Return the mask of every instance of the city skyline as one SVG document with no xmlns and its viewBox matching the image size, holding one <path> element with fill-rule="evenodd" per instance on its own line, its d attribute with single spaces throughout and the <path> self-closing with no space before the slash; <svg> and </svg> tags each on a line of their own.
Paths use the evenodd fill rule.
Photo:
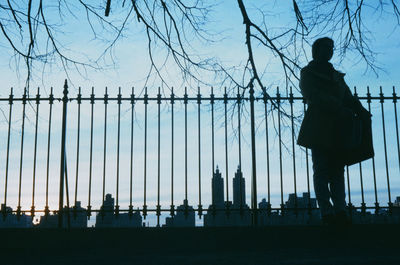
<svg viewBox="0 0 400 265">
<path fill-rule="evenodd" d="M 207 227 L 238 226 L 252 226 L 252 211 L 245 201 L 240 205 L 240 192 L 245 196 L 245 189 L 240 190 L 245 185 L 245 181 L 238 165 L 232 185 L 235 200 L 231 201 L 224 200 L 224 185 L 211 185 L 211 195 L 216 197 L 214 205 L 209 204 L 207 211 L 203 210 L 203 215 L 199 220 L 198 211 L 186 200 L 177 206 L 173 217 L 169 214 L 163 217 L 164 222 L 160 222 L 161 227 L 188 227 L 203 226 Z M 143 209 L 138 208 L 132 210 L 132 214 L 128 213 L 125 209 L 117 214 L 115 200 L 111 194 L 106 194 L 103 206 L 97 211 L 92 213 L 94 223 L 88 220 L 87 209 L 81 206 L 81 202 L 77 201 L 77 206 L 64 207 L 64 219 L 63 226 L 72 228 L 93 227 L 99 228 L 114 227 L 149 227 L 148 220 L 155 219 L 155 212 L 147 213 L 147 219 L 143 217 Z M 284 211 L 271 210 L 265 198 L 261 199 L 258 204 L 258 222 L 260 226 L 267 225 L 304 224 L 320 224 L 321 221 L 316 199 L 311 197 L 307 191 L 297 195 L 290 193 L 284 205 Z M 0 222 L 0 227 L 12 227 L 29 228 L 33 227 L 46 228 L 54 228 L 58 226 L 58 214 L 54 213 L 47 216 L 39 215 L 40 219 L 36 224 L 32 217 L 23 213 L 19 218 L 8 206 L 6 210 L 2 203 L 1 213 L 8 215 Z M 378 213 L 371 213 L 375 210 L 368 210 L 364 213 L 359 209 L 347 209 L 352 212 L 353 223 L 395 223 L 400 221 L 400 196 L 396 196 L 392 210 L 394 211 L 391 216 L 383 207 Z M 212 183 L 224 183 L 218 165 L 212 179 Z M 234 184 L 242 183 L 242 187 Z"/>
</svg>

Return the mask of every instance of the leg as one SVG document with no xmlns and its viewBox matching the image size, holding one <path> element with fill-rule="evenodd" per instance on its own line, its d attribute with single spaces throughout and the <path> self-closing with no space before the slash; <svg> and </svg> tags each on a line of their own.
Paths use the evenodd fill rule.
<svg viewBox="0 0 400 265">
<path fill-rule="evenodd" d="M 330 192 L 328 188 L 328 177 L 330 173 L 329 164 L 329 159 L 324 153 L 317 149 L 313 149 L 312 152 L 313 169 L 314 173 L 313 176 L 314 184 L 314 188 L 316 196 L 321 213 L 322 217 L 334 214 L 330 200 Z"/>
<path fill-rule="evenodd" d="M 329 183 L 333 205 L 335 213 L 335 224 L 338 225 L 346 226 L 351 224 L 351 220 L 347 218 L 346 210 L 345 193 L 344 168 L 343 164 L 337 163 L 333 163 L 332 168 L 332 174 L 330 180 L 329 178 Z M 332 160 L 333 162 L 336 160 Z"/>
<path fill-rule="evenodd" d="M 329 181 L 332 201 L 335 212 L 336 213 L 344 212 L 346 208 L 345 195 L 345 191 L 344 170 L 344 166 L 339 164 L 336 164 L 333 171 L 332 176 Z"/>
</svg>

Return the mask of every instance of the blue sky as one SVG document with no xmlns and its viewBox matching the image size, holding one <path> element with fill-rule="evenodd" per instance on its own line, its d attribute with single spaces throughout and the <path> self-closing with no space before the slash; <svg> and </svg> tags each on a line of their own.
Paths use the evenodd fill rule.
<svg viewBox="0 0 400 265">
<path fill-rule="evenodd" d="M 85 86 L 108 87 L 115 90 L 117 86 L 140 86 L 149 68 L 149 63 L 146 40 L 143 27 L 133 18 L 127 29 L 113 51 L 113 57 L 116 63 L 112 68 L 110 57 L 106 56 L 103 64 L 104 68 L 100 72 L 89 69 L 81 76 L 71 69 L 69 73 L 74 86 Z M 396 84 L 398 63 L 396 59 L 399 46 L 398 28 L 394 24 L 395 20 L 387 14 L 373 11 L 365 7 L 365 25 L 371 31 L 370 38 L 370 46 L 376 53 L 376 59 L 379 66 L 383 69 L 377 78 L 372 72 L 365 72 L 365 64 L 361 63 L 355 64 L 360 57 L 350 52 L 341 64 L 336 56 L 332 61 L 335 66 L 348 74 L 346 78 L 349 84 L 361 86 L 377 84 L 385 86 L 391 86 Z M 218 58 L 226 67 L 243 65 L 247 58 L 244 34 L 244 28 L 237 5 L 232 1 L 221 1 L 211 11 L 205 29 L 217 34 L 211 37 L 218 41 L 211 43 L 202 43 L 194 39 L 191 44 L 195 48 L 191 51 L 204 56 Z M 66 54 L 74 56 L 79 59 L 87 57 L 95 59 L 109 43 L 94 39 L 89 26 L 80 19 L 84 16 L 76 3 L 71 2 L 72 10 L 78 18 L 68 17 L 67 21 L 59 26 L 60 31 L 57 36 L 65 49 Z M 261 23 L 260 10 L 269 15 L 266 22 L 272 32 L 277 32 L 292 24 L 295 19 L 292 9 L 292 1 L 272 1 L 266 4 L 262 1 L 246 1 L 246 5 L 251 18 L 257 23 Z M 22 64 L 19 69 L 20 77 L 15 74 L 16 70 L 11 51 L 3 41 L 0 55 L 3 59 L 0 65 L 4 78 L 4 88 L 13 86 L 17 89 L 25 85 L 25 70 Z M 282 75 L 279 61 L 270 54 L 262 47 L 254 43 L 254 47 L 258 68 L 263 69 L 267 66 L 264 78 L 268 84 L 282 85 Z M 60 68 L 60 63 L 53 65 L 48 65 L 42 74 L 42 68 L 38 65 L 33 79 L 32 86 L 61 86 L 66 76 Z M 176 87 L 184 86 L 179 72 L 174 65 L 168 63 L 168 80 Z M 58 22 L 54 7 L 48 9 L 50 21 Z M 120 19 L 120 10 L 116 6 L 112 11 L 110 19 Z M 331 36 L 331 33 L 324 32 L 321 28 L 322 34 L 309 36 L 309 42 L 322 35 Z M 160 59 L 164 57 L 164 49 L 157 49 L 156 54 Z M 300 58 L 303 65 L 307 63 L 307 58 Z M 204 79 L 208 81 L 213 79 L 207 74 Z M 160 82 L 156 80 L 151 86 L 158 86 Z M 104 34 L 105 38 L 112 39 L 111 35 Z M 306 45 L 305 50 L 310 54 Z"/>
<path fill-rule="evenodd" d="M 76 95 L 78 86 L 82 87 L 83 95 L 89 95 L 92 85 L 100 96 L 104 94 L 104 87 L 108 87 L 109 94 L 115 96 L 120 85 L 124 96 L 129 96 L 132 85 L 140 95 L 149 64 L 143 29 L 132 22 L 124 37 L 117 44 L 114 50 L 115 65 L 99 71 L 89 70 L 83 77 L 74 71 L 68 72 L 71 80 L 70 96 Z M 376 76 L 370 71 L 365 72 L 365 64 L 357 63 L 357 56 L 350 52 L 342 63 L 335 56 L 332 61 L 336 68 L 346 73 L 346 80 L 350 87 L 357 86 L 360 95 L 365 94 L 367 84 L 375 95 L 381 85 L 385 94 L 392 94 L 392 85 L 399 86 L 399 55 L 400 35 L 391 20 L 371 14 L 370 19 L 365 21 L 372 33 L 371 46 L 376 52 L 376 60 L 383 70 Z M 229 66 L 243 65 L 247 57 L 244 36 L 244 29 L 237 6 L 230 1 L 222 1 L 211 15 L 208 27 L 217 32 L 221 40 L 213 44 L 203 45 L 197 42 L 193 44 L 198 53 L 218 57 L 220 61 Z M 188 140 L 189 158 L 189 204 L 198 205 L 197 105 L 189 103 L 189 136 Z M 161 177 L 162 206 L 168 208 L 170 203 L 170 105 L 164 104 L 162 108 Z M 67 48 L 91 55 L 99 54 L 104 45 L 91 39 L 87 27 L 73 20 L 63 28 L 65 34 L 59 36 Z M 211 152 L 210 104 L 204 103 L 202 107 L 202 203 L 207 206 L 210 201 Z M 134 207 L 143 206 L 143 103 L 138 103 L 135 112 L 135 141 Z M 125 209 L 129 202 L 130 104 L 122 104 L 122 125 L 120 203 Z M 95 103 L 95 145 L 93 177 L 93 204 L 98 208 L 101 198 L 104 103 Z M 78 200 L 87 206 L 90 114 L 89 104 L 85 102 L 82 107 L 81 153 L 79 171 L 79 187 Z M 156 197 L 157 122 L 156 115 L 156 104 L 149 104 L 148 183 L 149 205 L 154 209 Z M 14 87 L 17 95 L 21 95 L 25 81 L 24 76 L 25 72 L 22 63 L 19 76 L 10 56 L 11 52 L 1 40 L 1 50 L 0 74 L 2 82 L 1 97 L 8 97 L 9 87 Z M 15 103 L 11 141 L 10 180 L 9 202 L 15 208 L 19 171 L 21 106 Z M 45 161 L 47 148 L 48 104 L 40 104 L 37 194 L 37 208 L 44 208 Z M 183 104 L 177 103 L 176 107 L 175 134 L 175 205 L 181 203 L 184 197 L 183 172 Z M 30 208 L 32 187 L 34 111 L 27 107 L 29 120 L 26 125 L 23 179 L 23 204 L 26 209 Z M 400 195 L 400 180 L 393 112 L 393 103 L 388 102 L 385 106 L 390 174 L 393 196 Z M 374 132 L 379 198 L 383 206 L 387 203 L 386 186 L 380 105 L 374 102 L 372 109 L 374 116 Z M 257 7 L 274 14 L 268 22 L 272 28 L 290 24 L 293 20 L 290 0 L 283 3 L 276 1 L 269 6 L 257 1 L 253 2 L 247 1 L 250 16 L 259 19 Z M 57 208 L 59 158 L 60 120 L 61 108 L 55 104 L 51 152 L 51 183 L 50 194 L 52 208 Z M 116 149 L 116 104 L 109 104 L 107 172 L 106 191 L 115 195 Z M 265 134 L 263 104 L 256 107 L 258 129 L 257 136 L 257 165 L 259 202 L 266 195 Z M 42 95 L 49 94 L 49 88 L 53 85 L 56 95 L 61 96 L 62 87 L 66 74 L 56 64 L 42 73 L 38 68 L 30 87 L 41 86 Z M 267 69 L 263 81 L 272 87 L 272 95 L 277 85 L 284 85 L 280 64 L 261 47 L 254 47 L 258 65 Z M 70 195 L 72 199 L 74 188 L 76 151 L 76 103 L 69 105 L 68 120 L 68 166 L 70 178 Z M 278 207 L 280 200 L 280 185 L 277 154 L 279 145 L 275 132 L 270 128 L 271 183 L 273 207 Z M 219 102 L 216 106 L 216 162 L 222 172 L 222 177 L 226 178 L 224 146 L 223 104 Z M 232 179 L 238 163 L 237 154 L 237 138 L 234 133 L 237 123 L 235 114 L 234 119 L 228 123 L 230 197 L 232 193 Z M 250 158 L 248 122 L 244 122 L 242 143 L 243 153 L 243 166 L 247 195 L 250 196 Z M 190 94 L 196 94 L 197 84 L 183 82 L 179 72 L 174 65 L 169 63 L 167 76 L 178 96 L 183 97 L 183 86 L 188 85 Z M 307 191 L 305 153 L 296 146 L 296 167 L 298 179 L 298 193 Z M 292 153 L 284 150 L 284 200 L 293 190 Z M 363 163 L 364 183 L 368 205 L 373 206 L 373 183 L 370 160 Z M 359 166 L 350 167 L 352 198 L 359 206 L 360 200 Z M 4 181 L 6 140 L 0 142 L 0 162 L 0 199 L 4 194 Z M 154 79 L 149 85 L 149 94 L 155 96 L 159 82 Z M 7 121 L 1 120 L 0 137 L 6 139 Z M 291 147 L 290 128 L 284 130 L 284 142 Z M 210 94 L 210 88 L 203 85 L 200 92 L 204 97 Z M 8 116 L 8 105 L 1 103 L 1 110 Z M 204 79 L 211 82 L 213 77 L 205 74 Z M 161 58 L 164 54 L 161 48 L 156 53 Z M 297 106 L 296 111 L 300 115 L 302 106 Z M 269 122 L 273 122 L 273 115 L 269 115 Z M 308 61 L 302 58 L 303 65 Z M 218 90 L 216 94 L 223 95 Z"/>
</svg>

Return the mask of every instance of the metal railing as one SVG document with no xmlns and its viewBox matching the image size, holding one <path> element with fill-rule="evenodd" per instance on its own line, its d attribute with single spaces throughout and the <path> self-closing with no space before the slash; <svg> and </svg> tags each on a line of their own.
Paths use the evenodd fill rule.
<svg viewBox="0 0 400 265">
<path fill-rule="evenodd" d="M 69 96 L 68 85 L 65 81 L 63 97 L 55 97 L 52 88 L 48 96 L 42 97 L 38 91 L 35 97 L 28 96 L 27 91 L 19 98 L 14 96 L 12 89 L 8 98 L 0 98 L 3 114 L 7 112 L 4 104 L 8 102 L 7 129 L 2 130 L 8 141 L 0 147 L 6 149 L 4 170 L 0 178 L 4 183 L 3 219 L 14 212 L 18 218 L 23 214 L 28 214 L 32 218 L 39 213 L 47 217 L 52 213 L 57 214 L 59 227 L 63 227 L 66 211 L 69 217 L 71 208 L 74 216 L 81 209 L 79 199 L 87 196 L 87 208 L 83 209 L 89 218 L 94 213 L 112 212 L 117 216 L 122 213 L 128 213 L 131 217 L 136 210 L 145 218 L 150 212 L 155 214 L 157 227 L 161 224 L 160 216 L 165 213 L 174 216 L 179 212 L 197 212 L 200 219 L 205 213 L 214 215 L 221 210 L 228 215 L 233 212 L 251 212 L 252 224 L 256 225 L 261 218 L 256 214 L 278 212 L 282 215 L 293 210 L 296 214 L 302 210 L 310 214 L 315 209 L 309 197 L 306 206 L 297 205 L 298 192 L 313 193 L 309 161 L 310 151 L 296 145 L 297 130 L 306 106 L 303 98 L 290 90 L 282 97 L 278 88 L 273 98 L 264 94 L 256 95 L 252 87 L 249 91 L 226 91 L 220 96 L 216 96 L 212 88 L 209 96 L 202 96 L 198 87 L 197 94 L 189 95 L 186 88 L 181 98 L 171 91 L 169 96 L 159 90 L 155 97 L 149 96 L 145 87 L 137 97 L 133 88 L 128 96 L 123 96 L 119 87 L 116 97 L 110 96 L 106 87 L 104 96 L 96 96 L 92 87 L 90 95 L 83 95 L 80 87 L 77 96 Z M 397 103 L 398 98 L 394 86 L 391 95 L 386 97 L 380 88 L 378 96 L 373 96 L 368 87 L 365 97 L 353 92 L 373 115 L 373 133 L 376 157 L 346 169 L 347 202 L 350 210 L 360 209 L 363 214 L 372 209 L 377 214 L 384 208 L 391 214 L 394 206 L 392 191 L 400 192 L 400 154 Z M 23 188 L 23 182 L 26 178 L 24 159 L 27 155 L 26 141 L 33 140 L 33 156 L 29 155 L 32 160 L 31 207 L 27 209 L 27 190 Z M 235 160 L 238 166 L 238 173 L 250 173 L 250 177 L 238 177 L 240 184 L 235 186 L 240 200 L 239 205 L 235 201 L 230 204 L 230 190 L 229 167 Z M 110 179 L 109 166 L 111 155 L 116 159 L 112 176 L 115 187 L 115 205 L 112 209 L 105 207 L 106 190 L 111 188 L 105 183 Z M 75 163 L 74 193 L 73 204 L 69 194 L 68 163 L 67 154 L 71 154 Z M 177 185 L 177 162 L 182 165 L 183 187 L 180 194 L 186 203 L 181 207 L 176 208 Z M 224 163 L 225 182 L 223 188 L 215 186 L 212 178 L 216 173 L 216 160 Z M 44 180 L 44 190 L 37 196 L 38 182 L 38 151 L 42 156 L 41 176 Z M 251 180 L 250 207 L 246 207 L 245 180 Z M 217 196 L 217 187 L 222 193 L 223 207 L 216 207 L 213 196 Z M 103 104 L 102 125 L 95 109 L 96 102 Z M 283 200 L 290 190 L 294 195 L 294 207 Z M 94 189 L 101 193 L 101 204 L 93 203 Z M 17 190 L 10 196 L 10 177 L 16 182 Z M 14 108 L 20 102 L 21 120 L 17 120 Z M 86 161 L 82 162 L 82 144 L 89 153 Z M 266 197 L 263 207 L 257 205 L 260 193 Z M 61 139 L 58 149 L 52 139 L 54 133 Z M 45 103 L 47 113 L 42 118 L 39 107 Z M 44 208 L 38 208 L 35 201 L 39 198 L 44 201 Z M 357 170 L 359 175 L 356 182 L 358 188 L 351 188 Z M 26 140 L 27 121 L 33 129 Z M 84 177 L 88 187 L 83 189 L 78 186 Z M 94 170 L 101 172 L 101 179 L 94 180 Z M 151 112 L 156 115 L 156 124 L 149 121 Z M 138 189 L 134 190 L 134 180 L 142 189 L 140 196 Z M 50 191 L 54 186 L 58 187 L 58 197 Z M 188 206 L 189 200 L 198 202 L 197 207 Z M 86 176 L 82 176 L 81 163 L 85 164 Z M 205 190 L 203 186 L 211 181 L 212 189 Z M 133 159 L 141 153 L 140 166 Z M 15 138 L 13 131 L 20 126 L 19 135 Z M 56 163 L 59 167 L 59 174 L 53 174 Z M 94 141 L 99 142 L 102 137 L 102 151 Z M 38 126 L 42 119 L 48 128 Z M 48 139 L 42 144 L 38 143 L 40 137 Z M 110 145 L 110 137 L 107 133 L 116 136 Z M 379 201 L 386 195 L 388 204 Z M 50 184 L 58 177 L 58 185 Z M 58 208 L 54 208 L 54 201 L 58 199 Z M 183 120 L 177 119 L 176 115 L 183 115 Z M 149 151 L 149 143 L 156 147 Z M 211 205 L 207 210 L 204 206 L 207 202 Z M 125 161 L 122 173 L 121 160 Z M 138 140 L 138 134 L 142 134 L 142 140 Z M 52 162 L 57 156 L 59 163 Z M 203 115 L 205 107 L 208 118 Z M 110 109 L 115 112 L 110 118 Z M 246 172 L 242 171 L 246 167 L 251 169 Z M 170 186 L 164 185 L 167 178 Z M 16 206 L 14 211 L 7 206 Z M 392 109 L 387 117 L 388 107 Z M 210 130 L 205 133 L 207 124 Z M 54 157 L 51 148 L 56 150 Z M 364 187 L 373 185 L 369 190 Z M 245 141 L 250 138 L 250 144 Z M 181 108 L 175 106 L 179 103 Z"/>
</svg>

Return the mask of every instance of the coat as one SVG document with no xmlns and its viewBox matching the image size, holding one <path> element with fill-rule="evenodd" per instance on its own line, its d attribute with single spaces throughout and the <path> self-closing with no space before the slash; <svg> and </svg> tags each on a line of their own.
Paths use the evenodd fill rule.
<svg viewBox="0 0 400 265">
<path fill-rule="evenodd" d="M 346 165 L 350 165 L 364 160 L 373 157 L 374 153 L 372 141 L 371 116 L 356 97 L 354 97 L 344 80 L 344 74 L 335 70 L 329 62 L 321 62 L 311 61 L 308 65 L 301 70 L 300 83 L 301 92 L 308 106 L 301 125 L 297 141 L 299 145 L 310 149 L 317 148 L 336 155 Z"/>
</svg>

